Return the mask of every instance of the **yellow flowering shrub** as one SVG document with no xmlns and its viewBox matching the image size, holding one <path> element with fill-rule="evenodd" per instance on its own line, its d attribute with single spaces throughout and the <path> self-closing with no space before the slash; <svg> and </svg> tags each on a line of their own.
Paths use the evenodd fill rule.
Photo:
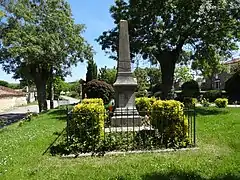
<svg viewBox="0 0 240 180">
<path fill-rule="evenodd" d="M 99 105 L 104 105 L 104 103 L 102 99 L 100 98 L 87 98 L 82 100 L 82 104 L 91 104 L 95 103 Z"/>
<path fill-rule="evenodd" d="M 181 146 L 185 145 L 187 141 L 188 131 L 188 121 L 184 114 L 184 107 L 183 103 L 180 102 L 175 100 L 158 100 L 153 103 L 152 108 L 150 121 L 153 127 L 157 129 L 159 133 L 162 137 L 163 142 L 166 146 L 171 147 Z"/>
<path fill-rule="evenodd" d="M 152 105 L 156 100 L 157 99 L 153 97 L 149 98 L 145 97 L 139 97 L 141 98 L 136 98 L 135 101 L 136 107 L 140 115 L 144 116 L 145 115 L 150 113 Z"/>
<path fill-rule="evenodd" d="M 70 137 L 71 140 L 74 140 L 74 143 L 78 143 L 79 147 L 82 151 L 86 152 L 94 150 L 101 140 L 103 140 L 104 136 L 104 123 L 106 116 L 106 114 L 105 109 L 103 105 L 100 105 L 100 101 L 95 101 L 99 103 L 95 103 L 86 103 L 86 100 L 85 103 L 81 103 L 75 106 L 72 111 L 71 116 L 72 116 L 69 121 L 68 124 L 68 133 Z"/>
</svg>

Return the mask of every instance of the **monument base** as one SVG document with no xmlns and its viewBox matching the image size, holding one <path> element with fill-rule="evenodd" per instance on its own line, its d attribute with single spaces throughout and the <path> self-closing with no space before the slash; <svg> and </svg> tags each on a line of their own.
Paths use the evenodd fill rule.
<svg viewBox="0 0 240 180">
<path fill-rule="evenodd" d="M 111 126 L 114 127 L 134 127 L 141 126 L 142 120 L 141 121 L 141 116 L 139 116 L 139 114 L 136 108 L 131 109 L 127 108 L 116 108 L 111 119 Z"/>
</svg>

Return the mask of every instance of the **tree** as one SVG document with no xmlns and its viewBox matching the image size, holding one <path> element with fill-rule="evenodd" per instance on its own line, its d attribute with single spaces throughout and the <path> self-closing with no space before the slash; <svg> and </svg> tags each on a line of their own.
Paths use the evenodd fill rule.
<svg viewBox="0 0 240 180">
<path fill-rule="evenodd" d="M 192 65 L 192 69 L 197 70 L 199 70 L 204 78 L 206 79 L 210 79 L 211 83 L 211 88 L 212 90 L 213 80 L 214 76 L 220 73 L 225 70 L 223 62 L 224 58 L 225 59 L 224 55 L 222 58 L 219 51 L 218 53 L 216 49 L 214 47 L 207 45 L 203 47 L 196 52 L 195 61 L 193 61 Z"/>
<path fill-rule="evenodd" d="M 148 77 L 149 89 L 153 94 L 155 90 L 156 92 L 162 90 L 160 89 L 159 88 L 162 82 L 161 79 L 162 76 L 160 68 L 152 67 L 150 68 L 146 68 L 147 73 Z"/>
<path fill-rule="evenodd" d="M 113 18 L 116 25 L 113 29 L 103 32 L 102 34 L 97 40 L 104 50 L 112 56 L 117 56 L 118 46 L 119 23 L 122 18 L 129 21 L 129 27 L 131 54 L 132 58 L 139 54 L 141 54 L 144 59 L 160 63 L 162 75 L 163 95 L 166 98 L 173 85 L 175 65 L 184 60 L 185 51 L 186 47 L 191 47 L 192 54 L 194 57 L 196 51 L 206 44 L 210 44 L 220 51 L 223 54 L 227 54 L 237 47 L 235 42 L 239 40 L 240 34 L 238 30 L 240 27 L 240 15 L 239 11 L 240 7 L 240 3 L 236 0 L 221 0 L 217 1 L 209 0 L 204 1 L 200 0 L 190 1 L 179 0 L 171 1 L 143 0 L 131 0 L 127 1 L 123 0 L 116 0 L 114 5 L 110 8 L 111 17 Z"/>
<path fill-rule="evenodd" d="M 106 66 L 103 68 L 99 69 L 99 72 L 98 79 L 104 81 L 109 84 L 113 85 L 116 79 L 117 71 L 118 70 L 114 67 L 115 68 L 107 68 Z"/>
<path fill-rule="evenodd" d="M 138 92 L 142 92 L 146 91 L 149 87 L 148 78 L 147 70 L 144 68 L 136 68 L 134 71 L 134 76 L 137 80 L 138 86 L 137 85 L 137 90 Z"/>
<path fill-rule="evenodd" d="M 96 63 L 92 60 L 91 60 L 89 61 L 88 62 L 87 70 L 86 77 L 86 82 L 92 81 L 93 79 L 97 79 L 97 67 Z"/>
<path fill-rule="evenodd" d="M 106 104 L 110 102 L 110 101 L 114 96 L 114 91 L 113 87 L 109 84 L 103 81 L 101 81 L 94 79 L 86 84 L 86 88 L 85 91 L 87 95 L 88 98 L 99 98 L 103 99 L 105 105 Z"/>
<path fill-rule="evenodd" d="M 193 78 L 191 74 L 190 68 L 189 68 L 186 66 L 180 66 L 176 67 L 174 75 L 174 78 L 175 82 L 180 82 L 184 83 L 189 81 L 193 79 Z"/>
<path fill-rule="evenodd" d="M 92 48 L 89 46 L 81 35 L 84 29 L 84 25 L 80 24 L 75 24 L 71 14 L 71 10 L 69 4 L 64 0 L 45 0 L 33 1 L 20 0 L 11 2 L 5 10 L 5 21 L 1 21 L 0 27 L 2 30 L 1 36 L 0 58 L 0 62 L 6 72 L 11 72 L 16 73 L 20 68 L 24 76 L 31 79 L 36 84 L 39 108 L 40 112 L 47 109 L 46 98 L 46 86 L 48 79 L 60 74 L 64 76 L 70 73 L 69 69 L 72 65 L 76 65 L 80 61 L 92 59 Z"/>
<path fill-rule="evenodd" d="M 0 86 L 9 87 L 9 83 L 3 80 L 0 80 Z"/>
</svg>

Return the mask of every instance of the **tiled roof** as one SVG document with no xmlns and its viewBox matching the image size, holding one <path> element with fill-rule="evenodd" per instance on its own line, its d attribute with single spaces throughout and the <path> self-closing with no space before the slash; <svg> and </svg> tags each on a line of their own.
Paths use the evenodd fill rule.
<svg viewBox="0 0 240 180">
<path fill-rule="evenodd" d="M 239 63 L 240 62 L 240 58 L 237 58 L 233 59 L 224 63 L 224 64 L 228 65 L 226 64 L 232 64 Z"/>
<path fill-rule="evenodd" d="M 25 93 L 19 91 L 13 90 L 13 89 L 2 86 L 0 86 L 0 98 L 3 97 L 14 97 L 25 96 Z"/>
</svg>

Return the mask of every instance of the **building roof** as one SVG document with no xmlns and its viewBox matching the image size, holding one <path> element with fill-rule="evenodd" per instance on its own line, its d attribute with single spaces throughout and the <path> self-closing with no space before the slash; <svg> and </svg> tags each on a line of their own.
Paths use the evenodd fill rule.
<svg viewBox="0 0 240 180">
<path fill-rule="evenodd" d="M 232 59 L 229 61 L 224 62 L 225 65 L 231 64 L 240 63 L 240 58 L 236 58 Z"/>
<path fill-rule="evenodd" d="M 2 86 L 0 86 L 0 98 L 7 97 L 14 97 L 25 96 L 25 93 L 19 91 L 13 90 L 13 89 Z"/>
</svg>

